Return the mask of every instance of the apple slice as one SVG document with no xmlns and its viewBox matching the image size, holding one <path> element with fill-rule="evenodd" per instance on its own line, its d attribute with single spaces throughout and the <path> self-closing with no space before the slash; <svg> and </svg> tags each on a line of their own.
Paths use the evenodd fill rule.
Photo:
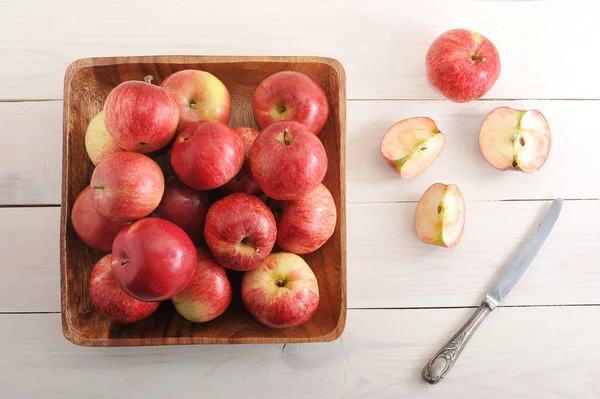
<svg viewBox="0 0 600 399">
<path fill-rule="evenodd" d="M 435 123 L 432 119 L 425 117 L 413 117 L 401 121 L 393 125 L 385 134 L 381 142 L 381 153 L 390 165 L 394 167 L 399 175 L 405 179 L 409 179 L 418 175 L 430 166 L 438 156 L 443 148 L 446 141 L 446 137 L 437 127 Z"/>
<path fill-rule="evenodd" d="M 463 196 L 458 187 L 453 184 L 447 185 L 440 183 L 435 183 L 427 189 L 420 199 L 417 205 L 415 221 L 417 233 L 421 241 L 430 244 L 453 248 L 459 243 L 464 229 L 465 219 L 465 205 Z"/>
<path fill-rule="evenodd" d="M 540 169 L 548 158 L 551 146 L 551 135 L 548 123 L 542 113 L 536 110 L 518 110 L 507 107 L 499 107 L 490 112 L 483 121 L 480 131 L 479 140 L 481 152 L 488 163 L 495 168 L 501 170 L 517 170 L 527 173 L 532 173 Z"/>
</svg>

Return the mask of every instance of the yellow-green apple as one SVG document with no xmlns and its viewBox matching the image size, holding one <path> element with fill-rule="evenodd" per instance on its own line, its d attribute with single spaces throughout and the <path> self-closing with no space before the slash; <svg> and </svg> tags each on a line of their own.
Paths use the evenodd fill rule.
<svg viewBox="0 0 600 399">
<path fill-rule="evenodd" d="M 105 124 L 108 131 L 119 146 L 128 151 L 148 153 L 158 150 L 166 146 L 172 139 L 177 128 L 180 113 L 179 108 L 175 100 L 165 88 L 151 84 L 152 76 L 147 76 L 144 81 L 129 81 L 121 83 L 110 92 L 104 104 Z"/>
<path fill-rule="evenodd" d="M 450 248 L 455 247 L 461 239 L 465 223 L 465 205 L 463 196 L 458 187 L 453 184 L 447 185 L 440 183 L 435 183 L 427 189 L 420 199 L 417 205 L 415 221 L 417 233 L 422 242 Z"/>
<path fill-rule="evenodd" d="M 176 139 L 171 149 L 170 156 L 172 166 L 175 173 L 183 183 L 198 190 L 210 190 L 221 186 L 233 178 L 240 170 L 244 162 L 244 148 L 241 140 L 234 130 L 221 122 L 213 121 L 208 121 L 191 126 L 180 133 Z"/>
<path fill-rule="evenodd" d="M 124 150 L 118 146 L 107 130 L 104 123 L 104 111 L 101 111 L 91 120 L 87 128 L 85 136 L 85 145 L 88 156 L 94 165 L 96 165 L 110 154 Z"/>
<path fill-rule="evenodd" d="M 304 197 L 288 201 L 279 201 L 281 208 L 277 225 L 277 245 L 286 251 L 298 254 L 305 254 L 313 252 L 322 246 L 332 235 L 335 229 L 337 216 L 335 203 L 330 191 L 321 183 L 316 189 Z"/>
<path fill-rule="evenodd" d="M 274 329 L 291 328 L 296 327 L 306 322 L 313 316 L 319 305 L 319 292 L 317 280 L 309 265 L 299 256 L 291 253 L 282 252 L 270 254 L 260 266 L 244 274 L 241 290 L 243 303 L 254 318 L 264 325 Z"/>
<path fill-rule="evenodd" d="M 160 203 L 164 190 L 164 176 L 158 164 L 146 155 L 133 152 L 117 152 L 107 157 L 94 169 L 91 180 L 92 199 L 94 206 L 99 213 L 108 218 L 115 221 L 133 221 L 149 215 Z"/>
<path fill-rule="evenodd" d="M 495 168 L 501 170 L 511 169 L 528 173 L 532 173 L 540 169 L 546 161 L 549 155 L 551 147 L 551 135 L 548 123 L 542 113 L 536 110 L 518 110 L 507 107 L 499 107 L 490 112 L 483 121 L 479 137 L 480 150 L 487 162 Z"/>
<path fill-rule="evenodd" d="M 193 70 L 189 69 L 176 72 L 170 75 L 161 83 L 161 87 L 167 89 L 175 99 L 180 109 L 179 128 L 181 130 L 185 129 L 194 124 L 202 121 L 213 120 L 219 121 L 228 124 L 231 110 L 231 102 L 230 95 L 226 87 L 217 77 L 207 71 Z"/>
<path fill-rule="evenodd" d="M 113 242 L 112 255 L 112 270 L 115 277 L 125 292 L 143 301 L 159 301 L 169 299 L 178 294 L 189 284 L 195 271 L 197 260 L 196 250 L 191 240 L 183 230 L 173 223 L 159 218 L 144 218 L 133 223 L 121 230 Z"/>
<path fill-rule="evenodd" d="M 387 131 L 383 137 L 380 145 L 381 153 L 386 160 L 396 171 L 402 178 L 409 179 L 420 174 L 432 164 L 441 152 L 446 142 L 446 137 L 438 128 L 432 119 L 425 117 L 413 117 L 401 121 L 395 124 Z"/>
<path fill-rule="evenodd" d="M 447 98 L 456 102 L 468 102 L 482 97 L 494 84 L 500 75 L 501 67 L 500 58 L 497 50 L 493 43 L 481 34 L 473 31 L 462 29 L 453 29 L 444 33 L 437 38 L 430 47 L 427 53 L 426 60 L 427 75 L 430 83 Z"/>
<path fill-rule="evenodd" d="M 205 219 L 209 206 L 209 202 L 208 195 L 204 192 L 193 189 L 180 182 L 175 176 L 169 176 L 165 182 L 165 190 L 161 202 L 152 214 L 152 216 L 157 217 L 173 222 L 185 231 L 193 242 L 197 244 L 203 241 Z"/>
<path fill-rule="evenodd" d="M 318 137 L 309 132 L 304 125 L 294 121 L 274 122 L 257 137 L 249 153 L 250 167 L 254 178 L 263 192 L 269 197 L 280 200 L 290 200 L 306 196 L 317 187 L 324 178 L 327 168 L 327 156 L 324 148 Z"/>
<path fill-rule="evenodd" d="M 91 190 L 88 185 L 77 197 L 72 208 L 71 217 L 72 224 L 75 232 L 82 241 L 87 245 L 97 250 L 104 252 L 110 252 L 112 247 L 113 240 L 119 231 L 129 223 L 125 222 L 115 222 L 105 217 L 98 212 L 92 204 Z"/>
<path fill-rule="evenodd" d="M 142 301 L 131 296 L 125 293 L 113 275 L 111 265 L 111 255 L 109 254 L 99 260 L 92 270 L 90 282 L 90 295 L 92 304 L 98 311 L 102 315 L 112 322 L 123 324 L 132 323 L 143 319 L 151 315 L 159 306 L 161 302 L 152 302 Z"/>
<path fill-rule="evenodd" d="M 256 195 L 260 193 L 260 189 L 253 177 L 250 169 L 248 155 L 249 157 L 249 152 L 256 138 L 259 134 L 259 132 L 252 128 L 248 127 L 241 127 L 234 129 L 242 141 L 245 155 L 245 160 L 240 172 L 224 185 L 222 186 L 222 190 L 226 193 L 230 194 L 239 192 L 249 194 Z"/>
<path fill-rule="evenodd" d="M 260 83 L 253 96 L 253 107 L 255 120 L 262 130 L 274 122 L 288 120 L 294 120 L 306 126 L 309 131 L 316 135 L 320 133 L 327 120 L 329 112 L 327 97 L 320 85 L 311 78 L 303 73 L 292 71 L 282 71 L 269 76 Z"/>
<path fill-rule="evenodd" d="M 225 269 L 217 263 L 208 250 L 204 248 L 197 248 L 197 254 L 198 260 L 193 278 L 185 289 L 180 293 L 171 299 L 178 313 L 185 318 L 193 322 L 206 322 L 214 319 L 222 314 L 228 307 L 231 302 L 232 294 L 232 289 L 230 284 L 226 275 Z"/>
<path fill-rule="evenodd" d="M 205 240 L 212 253 L 221 265 L 230 269 L 244 271 L 255 268 L 269 255 L 275 243 L 277 235 L 275 219 L 268 207 L 256 197 L 241 193 L 234 193 L 214 203 L 210 208 L 207 215 L 205 225 Z"/>
</svg>

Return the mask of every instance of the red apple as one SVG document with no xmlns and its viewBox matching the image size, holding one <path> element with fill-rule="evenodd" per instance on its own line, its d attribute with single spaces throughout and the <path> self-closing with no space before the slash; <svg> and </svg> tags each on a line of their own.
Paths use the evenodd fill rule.
<svg viewBox="0 0 600 399">
<path fill-rule="evenodd" d="M 212 205 L 207 214 L 205 225 L 205 240 L 212 253 L 221 265 L 230 269 L 243 271 L 255 268 L 269 255 L 275 243 L 277 235 L 275 218 L 267 206 L 259 199 L 251 195 L 236 193 L 223 198 Z"/>
<path fill-rule="evenodd" d="M 454 29 L 444 33 L 435 40 L 427 52 L 426 61 L 427 76 L 431 84 L 447 98 L 456 102 L 468 102 L 482 97 L 494 84 L 500 75 L 501 67 L 499 55 L 494 44 L 478 32 L 462 29 Z"/>
<path fill-rule="evenodd" d="M 90 287 L 90 295 L 92 304 L 98 311 L 101 314 L 112 322 L 123 324 L 132 323 L 143 319 L 151 315 L 159 306 L 161 302 L 149 302 L 139 300 L 125 293 L 113 275 L 111 268 L 111 255 L 109 254 L 100 259 L 94 267 L 91 274 Z"/>
<path fill-rule="evenodd" d="M 243 278 L 241 291 L 243 303 L 254 318 L 268 327 L 277 329 L 297 327 L 310 319 L 318 308 L 319 300 L 319 291 L 316 277 L 307 263 L 297 255 L 283 252 L 271 254 L 257 269 L 246 272 Z"/>
<path fill-rule="evenodd" d="M 133 223 L 122 230 L 116 237 L 113 243 L 112 254 L 112 269 L 115 277 L 126 293 L 144 301 L 159 301 L 168 299 L 180 293 L 192 279 L 196 267 L 197 259 L 196 250 L 193 243 L 184 231 L 172 222 L 157 218 L 145 218 Z"/>
<path fill-rule="evenodd" d="M 213 120 L 219 121 L 228 124 L 231 110 L 231 102 L 230 95 L 226 87 L 217 77 L 206 71 L 194 70 L 189 69 L 173 73 L 166 78 L 160 85 L 169 91 L 178 104 L 180 110 L 179 129 L 183 130 L 194 124 L 202 121 Z"/>
<path fill-rule="evenodd" d="M 253 177 L 250 169 L 248 157 L 249 152 L 256 138 L 260 133 L 254 129 L 247 127 L 240 127 L 235 129 L 236 132 L 242 141 L 245 154 L 245 160 L 241 170 L 237 175 L 232 178 L 229 182 L 222 186 L 223 191 L 230 194 L 239 192 L 249 194 L 256 195 L 260 193 L 260 189 Z"/>
<path fill-rule="evenodd" d="M 175 100 L 167 90 L 159 86 L 151 85 L 152 76 L 146 76 L 145 82 L 137 81 L 128 81 L 120 84 L 109 93 L 104 106 L 106 128 L 118 145 L 125 150 L 149 153 L 157 150 L 169 144 L 175 133 L 179 119 L 179 108 Z"/>
<path fill-rule="evenodd" d="M 115 222 L 101 215 L 95 208 L 92 203 L 91 190 L 88 185 L 78 196 L 72 208 L 71 217 L 73 228 L 80 239 L 87 245 L 97 250 L 104 252 L 110 252 L 112 247 L 113 240 L 119 231 L 129 223 L 123 222 Z"/>
<path fill-rule="evenodd" d="M 327 97 L 325 93 L 318 83 L 303 73 L 291 71 L 284 71 L 273 74 L 262 81 L 257 88 L 253 97 L 253 107 L 255 120 L 262 130 L 274 122 L 288 120 L 294 120 L 306 126 L 309 131 L 316 135 L 320 133 L 327 120 L 329 112 Z"/>
<path fill-rule="evenodd" d="M 221 122 L 207 121 L 190 127 L 179 134 L 174 143 L 170 154 L 172 167 L 175 173 L 184 184 L 199 190 L 210 190 L 221 186 L 233 178 L 240 170 L 244 162 L 244 150 L 242 142 L 234 130 Z"/>
<path fill-rule="evenodd" d="M 91 120 L 86 130 L 85 139 L 85 145 L 87 154 L 94 165 L 96 165 L 109 155 L 116 152 L 123 151 L 116 143 L 105 127 L 104 118 L 104 111 L 101 111 Z"/>
<path fill-rule="evenodd" d="M 330 191 L 321 183 L 318 187 L 306 196 L 298 199 L 287 201 L 281 201 L 282 210 L 277 225 L 277 245 L 286 251 L 298 254 L 305 254 L 313 252 L 322 246 L 332 235 L 335 229 L 337 216 L 335 203 Z"/>
<path fill-rule="evenodd" d="M 115 221 L 130 221 L 142 218 L 150 214 L 160 203 L 164 189 L 164 176 L 157 163 L 145 155 L 132 152 L 117 152 L 107 157 L 94 169 L 91 180 L 92 200 L 97 211 L 105 217 Z"/>
<path fill-rule="evenodd" d="M 178 313 L 185 318 L 193 322 L 206 322 L 214 319 L 222 314 L 228 307 L 231 302 L 232 294 L 232 289 L 226 275 L 225 269 L 218 264 L 207 249 L 203 248 L 197 248 L 198 261 L 195 273 L 191 281 L 185 289 L 179 294 L 171 299 Z"/>
<path fill-rule="evenodd" d="M 307 130 L 305 126 L 297 122 L 291 121 L 273 123 L 257 137 L 250 151 L 249 157 L 251 170 L 254 178 L 263 192 L 271 198 L 282 200 L 290 200 L 306 196 L 317 187 L 324 178 L 327 168 L 327 157 L 324 147 L 318 138 Z"/>
<path fill-rule="evenodd" d="M 204 233 L 204 224 L 209 205 L 209 199 L 205 192 L 195 190 L 187 186 L 178 180 L 174 175 L 166 179 L 164 195 L 159 205 L 153 213 L 153 216 L 168 220 L 174 223 L 185 231 L 195 244 L 202 242 Z"/>
</svg>

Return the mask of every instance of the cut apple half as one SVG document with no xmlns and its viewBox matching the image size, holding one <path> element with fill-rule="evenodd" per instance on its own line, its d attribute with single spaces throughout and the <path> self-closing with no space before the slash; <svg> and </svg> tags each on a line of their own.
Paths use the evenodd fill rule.
<svg viewBox="0 0 600 399">
<path fill-rule="evenodd" d="M 440 183 L 435 183 L 427 189 L 420 199 L 417 205 L 415 221 L 417 233 L 420 240 L 426 243 L 451 248 L 455 247 L 461 239 L 465 223 L 465 205 L 463 196 L 458 187 L 453 184 L 447 185 Z"/>
<path fill-rule="evenodd" d="M 405 179 L 409 179 L 418 175 L 430 166 L 438 156 L 445 145 L 446 139 L 445 135 L 440 131 L 432 119 L 425 117 L 415 117 L 403 120 L 393 125 L 384 135 L 381 142 L 381 153 L 390 165 L 394 167 L 398 174 Z"/>
<path fill-rule="evenodd" d="M 481 153 L 489 164 L 498 170 L 517 170 L 527 173 L 532 173 L 540 169 L 544 164 L 549 156 L 551 145 L 551 135 L 548 123 L 542 113 L 536 110 L 518 110 L 507 107 L 499 107 L 490 112 L 483 121 L 480 131 L 479 140 Z"/>
</svg>

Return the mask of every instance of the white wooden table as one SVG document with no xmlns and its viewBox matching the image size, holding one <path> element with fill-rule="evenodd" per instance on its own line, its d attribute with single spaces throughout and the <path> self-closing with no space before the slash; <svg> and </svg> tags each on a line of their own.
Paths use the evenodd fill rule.
<svg viewBox="0 0 600 399">
<path fill-rule="evenodd" d="M 600 79 L 598 75 L 599 6 L 596 1 L 340 0 L 136 1 L 0 0 L 0 398 L 235 398 L 585 398 L 600 397 L 600 242 L 600 130 Z M 255 346 L 209 346 L 133 348 L 79 348 L 64 340 L 60 324 L 58 244 L 61 160 L 62 77 L 68 64 L 79 57 L 156 54 L 287 55 L 320 55 L 341 60 L 347 72 L 348 280 L 348 318 L 343 338 L 328 344 Z M 568 199 L 562 217 L 545 250 L 506 306 L 493 313 L 478 331 L 447 380 L 432 388 L 419 379 L 423 364 L 471 313 L 503 265 L 531 231 L 556 195 Z M 501 78 L 483 100 L 467 104 L 449 103 L 428 86 L 424 73 L 424 57 L 430 42 L 444 30 L 461 27 L 477 30 L 497 44 L 502 60 Z M 553 135 L 552 153 L 546 165 L 535 175 L 497 172 L 488 166 L 478 151 L 477 132 L 484 115 L 499 105 L 539 109 L 548 117 Z M 379 142 L 386 129 L 397 120 L 416 115 L 431 116 L 447 135 L 448 145 L 431 168 L 411 181 L 400 181 L 379 155 Z M 437 181 L 458 183 L 467 201 L 467 226 L 459 248 L 448 250 L 420 244 L 413 230 L 414 203 L 428 186 Z"/>
</svg>

